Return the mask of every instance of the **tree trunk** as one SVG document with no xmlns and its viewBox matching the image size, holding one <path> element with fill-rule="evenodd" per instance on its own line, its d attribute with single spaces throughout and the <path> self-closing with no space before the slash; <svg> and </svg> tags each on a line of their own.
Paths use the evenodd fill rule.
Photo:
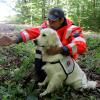
<svg viewBox="0 0 100 100">
<path fill-rule="evenodd" d="M 42 20 L 45 20 L 45 16 L 46 18 L 45 13 L 45 0 L 43 0 L 42 9 Z"/>
</svg>

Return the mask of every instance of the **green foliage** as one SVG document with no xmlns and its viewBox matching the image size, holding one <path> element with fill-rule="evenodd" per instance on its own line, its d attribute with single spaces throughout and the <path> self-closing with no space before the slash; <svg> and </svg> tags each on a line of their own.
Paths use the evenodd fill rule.
<svg viewBox="0 0 100 100">
<path fill-rule="evenodd" d="M 100 12 L 99 14 L 100 10 L 100 0 L 62 0 L 64 1 L 60 0 L 18 0 L 16 4 L 16 9 L 18 12 L 17 19 L 16 17 L 16 22 L 26 23 L 31 24 L 41 24 L 43 21 L 45 16 L 47 16 L 47 13 L 50 8 L 55 7 L 60 7 L 65 10 L 65 15 L 73 20 L 75 24 L 82 26 L 83 28 L 87 30 L 90 29 L 88 30 L 100 31 Z"/>
<path fill-rule="evenodd" d="M 36 23 L 34 24 L 38 23 L 41 23 L 42 21 L 42 9 L 41 8 L 43 7 L 41 7 L 43 3 L 43 1 L 37 0 L 31 0 L 27 1 L 25 0 L 21 0 L 23 1 L 18 1 L 16 5 L 16 8 L 19 13 L 17 16 L 18 16 L 16 21 L 19 22 L 24 23 L 33 24 Z"/>
<path fill-rule="evenodd" d="M 4 47 L 0 49 L 0 56 L 1 54 L 3 55 L 1 56 L 0 57 L 0 59 L 5 58 L 5 60 L 0 62 L 0 82 L 1 80 L 0 85 L 0 95 L 2 98 L 2 100 L 23 100 L 25 96 L 24 91 L 22 88 L 22 85 L 20 83 L 22 79 L 25 75 L 28 69 L 32 66 L 34 58 L 34 46 L 32 42 L 29 42 L 25 45 L 24 43 L 17 45 L 13 45 L 9 47 Z"/>
<path fill-rule="evenodd" d="M 85 55 L 81 55 L 80 59 L 80 63 L 86 67 L 87 68 L 94 71 L 95 72 L 99 74 L 100 72 L 100 51 L 99 53 L 100 49 L 100 46 L 99 48 L 100 43 L 100 39 L 92 38 L 87 38 L 88 51 Z"/>
<path fill-rule="evenodd" d="M 87 0 L 81 1 L 83 0 L 76 0 L 74 3 L 74 0 L 70 0 L 73 2 L 69 2 L 70 7 L 69 8 L 69 17 L 70 15 L 75 22 L 76 23 L 81 26 L 85 29 L 88 29 L 96 31 L 100 31 L 99 28 L 100 30 L 100 21 L 99 23 L 100 16 L 100 12 L 99 14 L 100 10 L 99 8 L 100 6 L 100 1 L 98 0 Z"/>
</svg>

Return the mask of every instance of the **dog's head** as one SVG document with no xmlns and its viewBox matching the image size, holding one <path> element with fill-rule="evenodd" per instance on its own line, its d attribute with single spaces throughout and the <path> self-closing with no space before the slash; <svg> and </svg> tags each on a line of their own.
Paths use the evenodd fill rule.
<svg viewBox="0 0 100 100">
<path fill-rule="evenodd" d="M 50 28 L 45 28 L 47 29 L 42 29 L 40 33 L 40 36 L 35 40 L 35 44 L 38 46 L 49 48 L 51 46 L 61 47 L 62 45 L 56 31 Z"/>
</svg>

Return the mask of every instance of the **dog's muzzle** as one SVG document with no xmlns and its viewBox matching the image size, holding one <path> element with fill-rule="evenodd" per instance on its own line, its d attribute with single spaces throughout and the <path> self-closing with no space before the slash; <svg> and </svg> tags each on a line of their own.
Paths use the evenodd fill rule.
<svg viewBox="0 0 100 100">
<path fill-rule="evenodd" d="M 35 45 L 41 47 L 46 47 L 44 45 L 40 45 L 38 42 L 38 40 L 35 40 L 33 41 Z"/>
</svg>

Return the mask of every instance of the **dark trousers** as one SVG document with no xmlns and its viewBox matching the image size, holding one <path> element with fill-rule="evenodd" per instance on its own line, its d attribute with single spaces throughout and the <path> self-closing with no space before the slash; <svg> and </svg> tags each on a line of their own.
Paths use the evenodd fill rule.
<svg viewBox="0 0 100 100">
<path fill-rule="evenodd" d="M 47 64 L 44 62 L 42 62 L 42 59 L 35 58 L 35 63 L 34 61 L 35 66 L 36 74 L 38 80 L 36 81 L 41 82 L 45 79 L 46 76 L 46 74 L 42 69 L 43 65 Z"/>
</svg>

